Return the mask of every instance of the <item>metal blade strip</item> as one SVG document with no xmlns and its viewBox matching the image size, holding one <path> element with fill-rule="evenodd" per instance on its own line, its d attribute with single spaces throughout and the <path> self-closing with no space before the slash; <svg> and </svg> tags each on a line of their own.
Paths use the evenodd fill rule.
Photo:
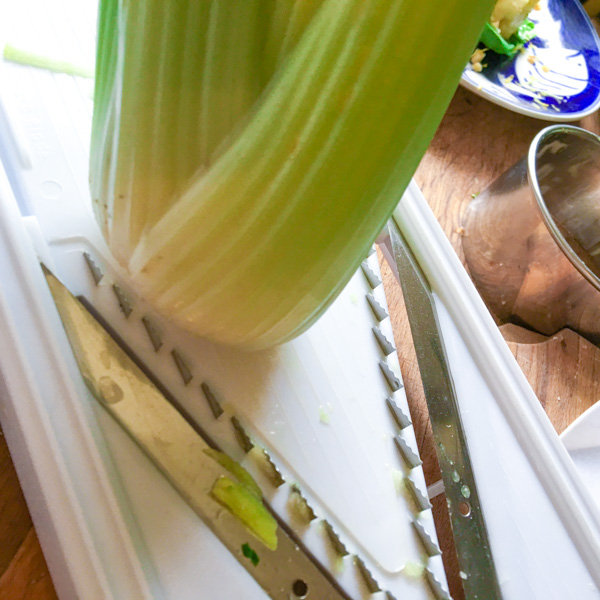
<svg viewBox="0 0 600 600">
<path fill-rule="evenodd" d="M 441 469 L 460 568 L 464 576 L 463 584 L 467 598 L 493 600 L 502 598 L 480 502 L 454 387 L 449 369 L 431 289 L 414 255 L 395 222 L 391 219 L 388 224 L 394 257 L 398 271 L 424 389 Z"/>
<path fill-rule="evenodd" d="M 267 593 L 272 599 L 308 598 L 349 599 L 327 575 L 327 574 L 289 534 L 279 522 L 276 551 L 269 549 L 250 533 L 239 518 L 228 511 L 210 494 L 214 484 L 221 476 L 231 477 L 232 473 L 204 452 L 210 446 L 164 396 L 155 385 L 91 314 L 51 272 L 44 268 L 45 275 L 85 382 L 93 395 L 120 424 L 206 524 Z M 248 546 L 257 553 L 259 560 L 252 561 L 247 554 Z"/>
</svg>

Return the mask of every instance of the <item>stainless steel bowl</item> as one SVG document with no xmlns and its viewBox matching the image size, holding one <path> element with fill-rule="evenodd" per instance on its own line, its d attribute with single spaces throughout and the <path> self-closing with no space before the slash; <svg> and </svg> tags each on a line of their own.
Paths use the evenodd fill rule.
<svg viewBox="0 0 600 600">
<path fill-rule="evenodd" d="M 463 242 L 466 260 L 473 279 L 488 307 L 499 319 L 526 325 L 549 336 L 566 326 L 574 329 L 595 343 L 600 343 L 600 137 L 577 127 L 560 125 L 546 128 L 535 137 L 527 155 L 472 201 L 466 213 Z"/>
</svg>

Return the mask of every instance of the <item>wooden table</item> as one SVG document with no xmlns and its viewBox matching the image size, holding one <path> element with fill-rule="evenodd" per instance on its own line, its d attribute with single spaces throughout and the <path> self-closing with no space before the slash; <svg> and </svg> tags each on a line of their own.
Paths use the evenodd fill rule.
<svg viewBox="0 0 600 600">
<path fill-rule="evenodd" d="M 532 139 L 538 131 L 549 124 L 509 112 L 459 88 L 434 139 L 416 174 L 415 178 L 442 227 L 463 262 L 462 241 L 463 231 L 462 216 L 472 198 L 526 153 Z M 600 350 L 570 330 L 564 330 L 548 338 L 513 325 L 499 324 L 504 337 L 558 432 L 562 431 L 599 398 Z M 440 479 L 430 425 L 400 288 L 386 265 L 381 265 L 404 377 L 428 485 Z M 464 599 L 456 556 L 453 550 L 445 497 L 441 496 L 433 500 L 435 517 L 452 595 L 457 600 Z M 577 124 L 598 134 L 600 130 L 600 116 L 596 113 Z"/>
<path fill-rule="evenodd" d="M 461 217 L 473 194 L 478 192 L 525 153 L 530 141 L 546 123 L 514 114 L 489 103 L 459 88 L 433 142 L 416 175 L 416 180 L 461 258 Z M 597 382 L 600 371 L 600 351 L 572 332 L 566 331 L 547 339 L 505 324 L 502 329 L 514 354 L 548 413 L 557 430 L 561 431 L 598 398 Z M 0 600 L 49 600 L 56 597 L 3 437 L 0 436 Z M 384 277 L 396 338 L 399 346 L 402 371 L 410 401 L 428 484 L 439 478 L 424 400 L 400 290 L 388 269 L 383 265 Z M 444 501 L 440 497 L 433 505 L 449 577 L 451 592 L 456 600 L 463 598 Z M 600 132 L 600 118 L 595 115 L 584 120 L 580 125 L 596 132 Z"/>
</svg>

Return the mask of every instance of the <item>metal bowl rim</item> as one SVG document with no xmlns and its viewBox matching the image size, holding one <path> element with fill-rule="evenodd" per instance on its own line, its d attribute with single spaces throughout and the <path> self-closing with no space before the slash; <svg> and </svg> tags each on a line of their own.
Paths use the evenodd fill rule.
<svg viewBox="0 0 600 600">
<path fill-rule="evenodd" d="M 533 191 L 540 214 L 553 238 L 573 265 L 580 273 L 587 280 L 600 292 L 600 277 L 593 272 L 580 258 L 561 233 L 548 208 L 543 198 L 537 177 L 536 164 L 537 151 L 542 143 L 551 135 L 562 132 L 591 141 L 598 145 L 600 152 L 600 137 L 584 129 L 570 125 L 555 125 L 544 128 L 536 135 L 530 146 L 527 159 L 527 173 L 530 186 Z"/>
</svg>

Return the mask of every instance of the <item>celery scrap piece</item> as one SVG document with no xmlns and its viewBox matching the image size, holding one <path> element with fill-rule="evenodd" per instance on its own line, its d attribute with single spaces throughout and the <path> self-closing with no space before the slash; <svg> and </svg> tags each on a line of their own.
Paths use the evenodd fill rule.
<svg viewBox="0 0 600 600">
<path fill-rule="evenodd" d="M 208 448 L 203 451 L 231 473 L 236 478 L 239 483 L 243 485 L 251 492 L 259 498 L 262 498 L 262 491 L 260 487 L 256 482 L 252 476 L 246 469 L 236 462 L 226 454 L 212 448 Z"/>
<path fill-rule="evenodd" d="M 26 50 L 8 43 L 4 45 L 3 54 L 3 58 L 7 61 L 27 66 L 35 67 L 57 73 L 61 73 L 89 79 L 94 79 L 94 69 L 90 67 L 54 57 Z"/>
<path fill-rule="evenodd" d="M 277 546 L 277 533 L 278 525 L 276 520 L 257 496 L 244 485 L 233 481 L 227 477 L 221 476 L 215 482 L 211 491 L 211 495 L 232 514 L 243 523 L 248 530 L 270 550 L 275 550 Z"/>
</svg>

